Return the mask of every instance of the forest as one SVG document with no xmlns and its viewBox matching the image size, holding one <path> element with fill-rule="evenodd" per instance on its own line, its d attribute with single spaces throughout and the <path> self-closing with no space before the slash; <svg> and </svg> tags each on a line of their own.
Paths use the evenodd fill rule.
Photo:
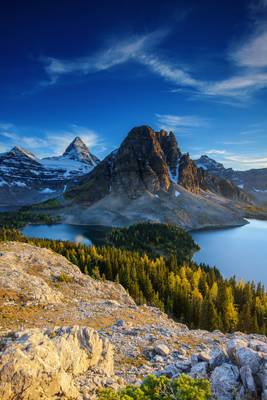
<svg viewBox="0 0 267 400">
<path fill-rule="evenodd" d="M 47 214 L 43 213 L 32 212 L 27 208 L 23 209 L 23 208 L 18 211 L 0 212 L 0 226 L 8 228 L 21 228 L 30 223 L 33 224 L 51 224 L 59 222 L 59 218 L 51 216 Z"/>
<path fill-rule="evenodd" d="M 224 279 L 216 268 L 211 268 L 205 265 L 198 265 L 190 260 L 178 262 L 176 255 L 152 257 L 143 252 L 133 251 L 111 246 L 91 247 L 82 244 L 42 239 L 29 239 L 25 237 L 18 231 L 14 229 L 0 228 L 0 240 L 15 240 L 30 243 L 42 247 L 48 248 L 64 256 L 79 267 L 82 272 L 98 279 L 107 279 L 121 283 L 138 304 L 146 304 L 158 307 L 163 310 L 176 320 L 185 323 L 191 328 L 200 328 L 210 330 L 220 329 L 221 331 L 228 332 L 239 330 L 249 333 L 251 332 L 267 334 L 266 320 L 267 316 L 267 295 L 262 284 L 256 285 L 252 282 L 244 282 L 234 278 Z"/>
<path fill-rule="evenodd" d="M 163 255 L 164 257 L 168 257 L 172 254 L 175 254 L 178 264 L 188 261 L 190 261 L 194 253 L 200 249 L 198 245 L 194 241 L 189 233 L 175 225 L 158 223 L 143 222 L 141 223 L 137 223 L 125 228 L 115 228 L 108 234 L 106 239 L 107 243 L 117 247 L 133 251 L 143 252 L 152 257 Z"/>
</svg>

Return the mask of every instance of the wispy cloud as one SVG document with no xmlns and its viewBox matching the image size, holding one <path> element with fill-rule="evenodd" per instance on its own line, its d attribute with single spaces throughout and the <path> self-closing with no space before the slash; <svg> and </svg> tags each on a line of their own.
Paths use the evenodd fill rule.
<svg viewBox="0 0 267 400">
<path fill-rule="evenodd" d="M 158 128 L 168 130 L 176 131 L 176 132 L 180 130 L 184 131 L 188 128 L 196 128 L 202 126 L 206 126 L 208 125 L 208 121 L 201 118 L 197 116 L 192 115 L 186 116 L 177 115 L 163 114 L 156 114 L 157 124 Z"/>
<path fill-rule="evenodd" d="M 245 155 L 226 155 L 225 160 L 229 162 L 230 162 L 232 166 L 234 162 L 238 164 L 243 168 L 263 168 L 267 167 L 267 157 L 263 156 L 256 157 L 254 156 L 243 154 Z"/>
<path fill-rule="evenodd" d="M 211 150 L 207 150 L 206 149 L 205 154 L 210 155 L 223 155 L 227 153 L 227 151 L 226 150 L 214 149 L 209 149 Z"/>
<path fill-rule="evenodd" d="M 241 46 L 232 56 L 234 60 L 238 65 L 246 67 L 260 68 L 267 67 L 267 29 L 266 27 L 256 32 L 243 44 Z"/>
<path fill-rule="evenodd" d="M 123 39 L 112 40 L 98 51 L 87 56 L 69 60 L 52 57 L 41 57 L 40 61 L 48 79 L 40 83 L 41 86 L 54 85 L 62 78 L 72 75 L 85 76 L 89 74 L 104 71 L 129 62 L 138 63 L 165 80 L 173 84 L 172 92 L 176 92 L 181 90 L 190 91 L 194 98 L 202 98 L 225 103 L 231 105 L 242 104 L 256 92 L 267 87 L 267 36 L 266 19 L 263 15 L 267 9 L 267 0 L 253 2 L 254 6 L 249 9 L 253 19 L 252 30 L 249 36 L 243 37 L 236 46 L 231 45 L 231 51 L 225 54 L 233 70 L 238 72 L 224 79 L 214 81 L 197 79 L 185 69 L 182 62 L 178 60 L 174 61 L 167 60 L 162 54 L 162 47 L 164 47 L 164 39 L 171 33 L 171 29 L 161 29 L 148 33 L 128 36 Z"/>
<path fill-rule="evenodd" d="M 8 130 L 3 129 L 4 125 L 0 125 L 0 137 L 4 138 L 5 144 L 1 146 L 1 151 L 5 151 L 14 146 L 18 145 L 36 153 L 38 157 L 58 155 L 62 154 L 63 152 L 73 139 L 77 136 L 81 137 L 83 141 L 87 144 L 89 148 L 94 150 L 100 153 L 106 150 L 105 144 L 103 142 L 98 133 L 90 129 L 73 124 L 65 130 L 55 131 L 41 131 L 42 138 L 32 135 L 27 135 L 24 128 L 18 128 L 12 124 L 12 128 Z"/>
<path fill-rule="evenodd" d="M 117 65 L 123 64 L 131 60 L 134 61 L 141 60 L 143 54 L 147 51 L 152 49 L 165 38 L 168 32 L 166 29 L 160 29 L 153 32 L 141 35 L 133 35 L 122 40 L 112 41 L 100 51 L 88 56 L 71 60 L 63 60 L 52 57 L 41 57 L 40 59 L 49 78 L 48 84 L 55 84 L 61 76 L 72 74 L 85 75 L 96 72 L 107 70 Z"/>
</svg>

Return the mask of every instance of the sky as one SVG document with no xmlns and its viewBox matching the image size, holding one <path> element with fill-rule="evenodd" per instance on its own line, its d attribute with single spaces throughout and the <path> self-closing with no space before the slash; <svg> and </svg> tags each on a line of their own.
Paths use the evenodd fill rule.
<svg viewBox="0 0 267 400">
<path fill-rule="evenodd" d="M 155 1 L 51 0 L 8 0 L 0 2 L 0 151 L 4 152 L 15 145 L 22 146 L 40 157 L 60 154 L 75 136 L 79 136 L 89 145 L 92 152 L 102 159 L 119 145 L 132 127 L 140 125 L 149 125 L 156 130 L 164 129 L 173 131 L 183 152 L 189 152 L 194 159 L 205 153 L 229 167 L 244 169 L 267 167 L 267 0 L 176 1 L 166 0 Z"/>
</svg>

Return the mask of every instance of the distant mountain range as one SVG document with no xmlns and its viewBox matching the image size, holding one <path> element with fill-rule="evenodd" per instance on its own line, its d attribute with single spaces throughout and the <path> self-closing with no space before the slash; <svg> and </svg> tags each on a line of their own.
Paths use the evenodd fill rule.
<svg viewBox="0 0 267 400">
<path fill-rule="evenodd" d="M 90 153 L 87 147 L 79 137 L 76 137 L 61 156 L 40 159 L 30 152 L 20 147 L 14 147 L 9 151 L 0 155 L 0 206 L 22 205 L 35 203 L 58 195 L 66 190 L 70 182 L 73 184 L 81 176 L 87 174 L 100 162 L 97 157 Z"/>
<path fill-rule="evenodd" d="M 257 169 L 252 169 L 245 171 L 236 171 L 231 168 L 225 168 L 223 164 L 217 162 L 206 155 L 202 155 L 198 160 L 195 160 L 195 164 L 200 168 L 212 174 L 221 178 L 226 179 L 230 181 L 241 189 L 253 196 L 257 201 L 263 202 L 267 202 L 267 168 Z"/>
<path fill-rule="evenodd" d="M 176 223 L 188 229 L 210 226 L 240 225 L 245 223 L 243 216 L 249 216 L 247 210 L 257 207 L 258 193 L 267 189 L 267 170 L 255 170 L 261 173 L 249 171 L 243 172 L 234 171 L 205 156 L 194 162 L 188 154 L 183 154 L 178 145 L 174 133 L 162 130 L 157 132 L 148 126 L 132 128 L 118 149 L 101 161 L 92 154 L 80 138 L 76 137 L 61 156 L 39 159 L 26 150 L 16 147 L 0 156 L 0 206 L 33 204 L 55 197 L 62 206 L 59 211 L 63 221 L 70 223 L 116 225 L 126 225 L 143 220 Z M 259 177 L 259 181 L 253 180 L 254 175 Z"/>
</svg>

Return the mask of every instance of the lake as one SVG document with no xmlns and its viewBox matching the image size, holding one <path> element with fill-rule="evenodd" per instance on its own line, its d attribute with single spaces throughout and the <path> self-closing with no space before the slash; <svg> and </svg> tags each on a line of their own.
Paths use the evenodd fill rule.
<svg viewBox="0 0 267 400">
<path fill-rule="evenodd" d="M 267 221 L 250 220 L 250 223 L 241 227 L 213 230 L 207 230 L 192 232 L 193 239 L 200 245 L 201 249 L 194 257 L 195 261 L 205 263 L 218 268 L 225 277 L 229 277 L 234 275 L 245 280 L 263 281 L 267 289 Z M 63 224 L 57 224 L 53 225 L 29 225 L 21 230 L 26 236 L 33 237 L 66 240 L 83 243 L 90 245 L 92 242 L 97 245 L 102 245 L 105 235 L 112 228 L 100 226 L 82 226 Z"/>
<path fill-rule="evenodd" d="M 240 227 L 215 230 L 207 230 L 192 232 L 192 236 L 202 249 L 194 255 L 195 262 L 203 262 L 218 268 L 224 277 L 229 277 L 234 275 L 245 280 L 253 280 L 256 282 L 262 281 L 267 289 L 267 221 L 250 220 L 248 225 Z"/>
<path fill-rule="evenodd" d="M 50 225 L 28 225 L 21 230 L 24 235 L 30 237 L 51 239 L 67 241 L 72 241 L 77 243 L 81 243 L 89 245 L 93 243 L 97 245 L 102 245 L 104 242 L 105 235 L 112 229 L 109 227 L 93 225 L 81 225 L 59 224 L 52 224 Z"/>
</svg>

